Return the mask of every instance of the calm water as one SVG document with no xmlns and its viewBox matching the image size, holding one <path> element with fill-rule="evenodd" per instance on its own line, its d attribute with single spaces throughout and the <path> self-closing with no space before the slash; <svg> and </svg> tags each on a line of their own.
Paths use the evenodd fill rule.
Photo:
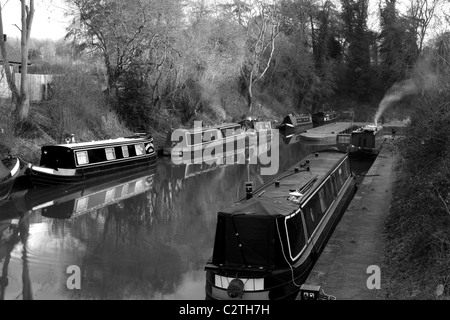
<svg viewBox="0 0 450 320">
<path fill-rule="evenodd" d="M 273 177 L 260 175 L 260 164 L 239 164 L 215 166 L 199 165 L 173 165 L 169 159 L 158 161 L 154 169 L 104 184 L 69 190 L 30 189 L 12 195 L 14 200 L 0 207 L 0 263 L 2 274 L 0 299 L 205 299 L 205 275 L 204 266 L 212 251 L 214 239 L 217 212 L 245 196 L 245 182 L 250 179 L 257 187 Z M 325 147 L 304 144 L 280 137 L 280 173 L 300 160 L 311 152 Z M 71 274 L 67 272 L 68 266 L 79 266 L 81 273 L 81 290 L 69 290 L 66 283 Z M 367 164 L 357 169 L 360 173 L 368 170 Z"/>
</svg>

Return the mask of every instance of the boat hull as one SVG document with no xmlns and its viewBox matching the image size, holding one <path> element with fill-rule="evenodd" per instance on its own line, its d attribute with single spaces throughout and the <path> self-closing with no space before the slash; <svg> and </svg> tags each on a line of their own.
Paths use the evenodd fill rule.
<svg viewBox="0 0 450 320">
<path fill-rule="evenodd" d="M 154 153 L 140 158 L 124 159 L 126 160 L 111 163 L 95 165 L 90 167 L 71 169 L 52 169 L 31 165 L 29 165 L 25 172 L 30 178 L 33 185 L 51 186 L 75 184 L 84 182 L 87 180 L 97 180 L 108 179 L 109 176 L 115 174 L 125 171 L 141 170 L 145 167 L 150 167 L 156 163 L 157 159 L 156 154 Z"/>
</svg>

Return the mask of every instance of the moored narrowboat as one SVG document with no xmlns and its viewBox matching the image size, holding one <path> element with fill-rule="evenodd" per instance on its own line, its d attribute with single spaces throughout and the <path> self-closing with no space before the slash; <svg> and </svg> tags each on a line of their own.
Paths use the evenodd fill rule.
<svg viewBox="0 0 450 320">
<path fill-rule="evenodd" d="M 313 122 L 312 118 L 310 114 L 302 114 L 298 115 L 294 114 L 288 114 L 283 120 L 283 121 L 279 127 L 280 132 L 281 131 L 296 130 L 307 130 L 313 127 Z"/>
<path fill-rule="evenodd" d="M 41 151 L 41 158 L 39 166 L 29 164 L 25 172 L 30 178 L 33 185 L 41 185 L 54 186 L 62 184 L 70 184 L 83 182 L 92 179 L 101 179 L 124 170 L 140 169 L 144 166 L 149 166 L 156 163 L 156 155 L 152 137 L 139 134 L 134 136 L 107 140 L 42 146 Z"/>
<path fill-rule="evenodd" d="M 245 150 L 246 136 L 239 123 L 228 123 L 209 127 L 202 127 L 190 129 L 178 129 L 174 137 L 172 134 L 172 146 L 170 151 L 171 157 L 179 160 L 183 163 L 200 163 L 204 161 L 212 161 L 223 156 L 236 154 L 236 150 Z"/>
<path fill-rule="evenodd" d="M 247 197 L 234 205 L 218 213 L 215 239 L 212 257 L 205 266 L 206 274 L 206 299 L 254 300 L 277 299 L 294 299 L 326 244 L 337 223 L 351 200 L 356 190 L 355 180 L 350 169 L 348 155 L 335 149 L 328 149 L 308 156 L 293 167 L 254 192 L 247 190 Z"/>
<path fill-rule="evenodd" d="M 381 149 L 382 145 L 385 140 L 383 134 L 383 130 L 381 126 L 371 125 L 366 125 L 368 126 L 361 127 L 351 132 L 350 140 L 350 144 L 347 149 L 347 152 L 352 156 L 354 155 L 372 157 L 377 156 Z"/>
<path fill-rule="evenodd" d="M 336 111 L 332 110 L 328 111 L 324 111 L 318 112 L 313 114 L 312 120 L 314 126 L 319 126 L 335 122 L 339 119 L 338 114 Z"/>
</svg>

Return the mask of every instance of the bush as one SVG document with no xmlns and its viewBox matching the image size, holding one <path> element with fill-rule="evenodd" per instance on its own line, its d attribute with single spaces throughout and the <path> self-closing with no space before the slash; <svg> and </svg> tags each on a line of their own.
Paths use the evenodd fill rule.
<svg viewBox="0 0 450 320">
<path fill-rule="evenodd" d="M 415 100 L 416 108 L 412 114 L 407 136 L 396 144 L 402 161 L 398 171 L 390 213 L 385 223 L 386 249 L 386 274 L 388 286 L 388 296 L 403 299 L 415 298 L 432 299 L 438 297 L 435 289 L 439 286 L 444 289 L 438 298 L 450 295 L 450 286 L 448 279 L 450 268 L 450 165 L 449 150 L 450 134 L 448 130 L 450 123 L 450 90 L 441 90 L 428 92 Z"/>
</svg>

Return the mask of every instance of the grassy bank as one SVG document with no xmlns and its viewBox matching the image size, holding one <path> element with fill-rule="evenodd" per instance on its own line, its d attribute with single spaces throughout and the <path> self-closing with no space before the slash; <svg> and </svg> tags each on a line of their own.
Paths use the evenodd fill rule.
<svg viewBox="0 0 450 320">
<path fill-rule="evenodd" d="M 385 223 L 385 233 L 386 247 L 383 280 L 388 299 L 450 299 L 450 160 L 449 156 L 450 146 L 450 134 L 448 130 L 450 123 L 450 93 L 442 91 L 438 93 L 430 92 L 415 101 L 416 107 L 411 116 L 411 123 L 408 129 L 408 134 L 404 139 L 398 140 L 395 146 L 400 158 L 397 168 L 397 177 L 394 189 L 390 213 Z"/>
</svg>

